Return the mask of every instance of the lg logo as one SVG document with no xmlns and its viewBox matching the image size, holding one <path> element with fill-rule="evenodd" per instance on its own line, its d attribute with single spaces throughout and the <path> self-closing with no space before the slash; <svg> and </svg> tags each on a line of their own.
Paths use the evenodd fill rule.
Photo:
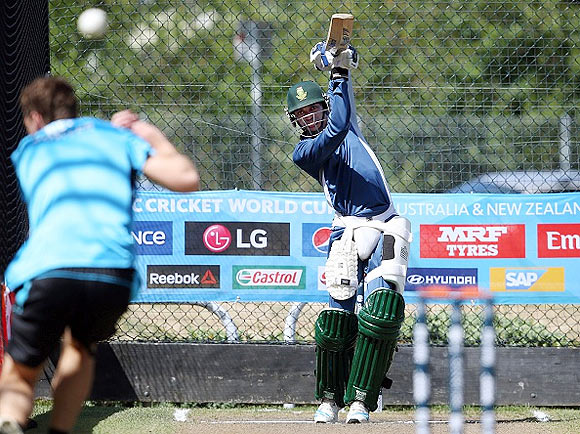
<svg viewBox="0 0 580 434">
<path fill-rule="evenodd" d="M 217 224 L 209 226 L 204 232 L 203 235 L 203 242 L 207 249 L 214 253 L 222 252 L 230 246 L 232 239 L 230 231 L 224 226 Z"/>
<path fill-rule="evenodd" d="M 208 250 L 214 253 L 219 253 L 228 249 L 232 242 L 232 237 L 230 231 L 223 225 L 216 224 L 207 228 L 203 235 L 203 241 Z M 246 238 L 242 229 L 236 229 L 236 247 L 242 249 L 247 249 L 251 248 L 262 249 L 266 248 L 268 244 L 267 232 L 262 229 L 256 229 L 250 232 L 249 236 Z"/>
<path fill-rule="evenodd" d="M 267 233 L 265 230 L 259 229 L 254 230 L 249 233 L 248 241 L 244 241 L 244 236 L 241 229 L 237 229 L 237 248 L 249 248 L 253 247 L 259 249 L 266 248 L 268 244 Z"/>
<path fill-rule="evenodd" d="M 185 222 L 185 255 L 206 255 L 210 254 L 231 255 L 254 255 L 289 256 L 289 223 L 222 222 L 218 223 L 213 222 Z"/>
</svg>

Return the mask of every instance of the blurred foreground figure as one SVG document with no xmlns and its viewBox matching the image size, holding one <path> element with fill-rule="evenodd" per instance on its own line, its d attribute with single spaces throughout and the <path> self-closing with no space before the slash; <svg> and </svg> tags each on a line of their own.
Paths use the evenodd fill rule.
<svg viewBox="0 0 580 434">
<path fill-rule="evenodd" d="M 60 357 L 52 383 L 54 401 L 49 433 L 70 433 L 92 387 L 96 343 L 113 335 L 118 319 L 127 309 L 132 293 L 138 286 L 134 265 L 133 241 L 130 231 L 136 176 L 140 173 L 171 190 L 184 192 L 199 190 L 199 175 L 191 160 L 180 153 L 159 129 L 128 110 L 116 113 L 110 122 L 88 117 L 77 118 L 77 101 L 72 87 L 63 78 L 38 78 L 22 91 L 20 101 L 25 126 L 28 133 L 11 156 L 28 211 L 30 234 L 6 271 L 6 284 L 15 294 L 11 336 L 0 378 L 0 433 L 20 433 L 32 411 L 35 385 L 46 359 L 62 340 Z"/>
</svg>

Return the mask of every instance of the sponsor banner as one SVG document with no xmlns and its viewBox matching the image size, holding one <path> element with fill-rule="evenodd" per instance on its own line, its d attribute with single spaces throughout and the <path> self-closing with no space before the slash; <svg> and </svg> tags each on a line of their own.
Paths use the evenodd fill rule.
<svg viewBox="0 0 580 434">
<path fill-rule="evenodd" d="M 327 257 L 329 242 L 331 231 L 331 225 L 326 223 L 321 224 L 319 223 L 302 223 L 302 255 L 306 257 Z"/>
<path fill-rule="evenodd" d="M 206 191 L 183 194 L 164 192 L 138 192 L 133 207 L 136 222 L 131 231 L 137 255 L 136 267 L 142 283 L 133 301 L 203 303 L 212 301 L 253 302 L 328 302 L 324 273 L 330 228 L 334 214 L 322 193 L 293 193 L 232 190 L 228 191 Z M 483 290 L 493 290 L 495 304 L 580 303 L 580 218 L 580 193 L 527 195 L 475 194 L 392 194 L 397 212 L 411 221 L 413 237 L 409 252 L 409 262 L 405 298 L 409 304 L 416 300 L 418 287 L 432 283 L 457 288 L 473 285 L 473 280 Z M 209 269 L 213 277 L 203 275 Z"/>
<path fill-rule="evenodd" d="M 147 267 L 147 280 L 146 284 L 147 288 L 219 288 L 220 284 L 219 280 L 220 276 L 220 267 L 215 265 L 151 265 Z"/>
<path fill-rule="evenodd" d="M 499 258 L 525 258 L 525 225 L 521 224 L 515 225 L 446 225 L 420 225 L 421 258 L 444 258 L 465 259 L 476 258 L 480 259 Z"/>
<path fill-rule="evenodd" d="M 136 248 L 137 255 L 173 255 L 173 225 L 172 221 L 137 221 L 133 224 L 131 232 Z"/>
<path fill-rule="evenodd" d="M 417 291 L 432 286 L 447 286 L 451 288 L 459 289 L 465 287 L 472 287 L 478 285 L 478 268 L 408 268 L 405 291 Z"/>
<path fill-rule="evenodd" d="M 290 223 L 261 223 L 232 221 L 228 222 L 193 222 L 185 221 L 185 255 L 216 255 L 289 256 Z"/>
<path fill-rule="evenodd" d="M 537 224 L 538 258 L 566 257 L 573 258 L 580 258 L 580 224 Z"/>
<path fill-rule="evenodd" d="M 234 266 L 232 272 L 234 289 L 274 289 L 281 288 L 306 289 L 306 267 L 276 266 Z"/>
<path fill-rule="evenodd" d="M 509 291 L 513 292 L 534 291 L 561 292 L 565 290 L 565 269 L 562 267 L 531 267 L 527 268 L 490 268 L 490 287 L 491 291 Z"/>
</svg>

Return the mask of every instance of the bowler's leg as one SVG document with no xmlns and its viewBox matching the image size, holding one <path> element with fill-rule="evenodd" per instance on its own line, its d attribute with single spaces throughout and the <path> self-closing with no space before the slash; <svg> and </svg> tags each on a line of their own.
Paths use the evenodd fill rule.
<svg viewBox="0 0 580 434">
<path fill-rule="evenodd" d="M 0 378 L 0 420 L 16 421 L 20 426 L 27 426 L 28 417 L 32 414 L 34 395 L 34 388 L 42 369 L 42 365 L 35 367 L 29 367 L 15 361 L 9 354 L 5 354 L 5 357 Z"/>
<path fill-rule="evenodd" d="M 60 356 L 52 382 L 54 402 L 51 418 L 50 427 L 59 431 L 68 432 L 72 430 L 85 401 L 91 391 L 94 375 L 95 360 L 88 348 L 72 337 L 69 328 L 65 332 Z"/>
</svg>

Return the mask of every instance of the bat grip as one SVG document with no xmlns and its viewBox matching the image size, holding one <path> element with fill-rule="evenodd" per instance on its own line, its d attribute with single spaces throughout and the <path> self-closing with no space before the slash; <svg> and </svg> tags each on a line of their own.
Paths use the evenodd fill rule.
<svg viewBox="0 0 580 434">
<path fill-rule="evenodd" d="M 328 60 L 326 56 L 326 43 L 322 44 L 321 53 L 321 60 L 325 68 L 326 67 L 330 64 L 329 63 Z"/>
</svg>

